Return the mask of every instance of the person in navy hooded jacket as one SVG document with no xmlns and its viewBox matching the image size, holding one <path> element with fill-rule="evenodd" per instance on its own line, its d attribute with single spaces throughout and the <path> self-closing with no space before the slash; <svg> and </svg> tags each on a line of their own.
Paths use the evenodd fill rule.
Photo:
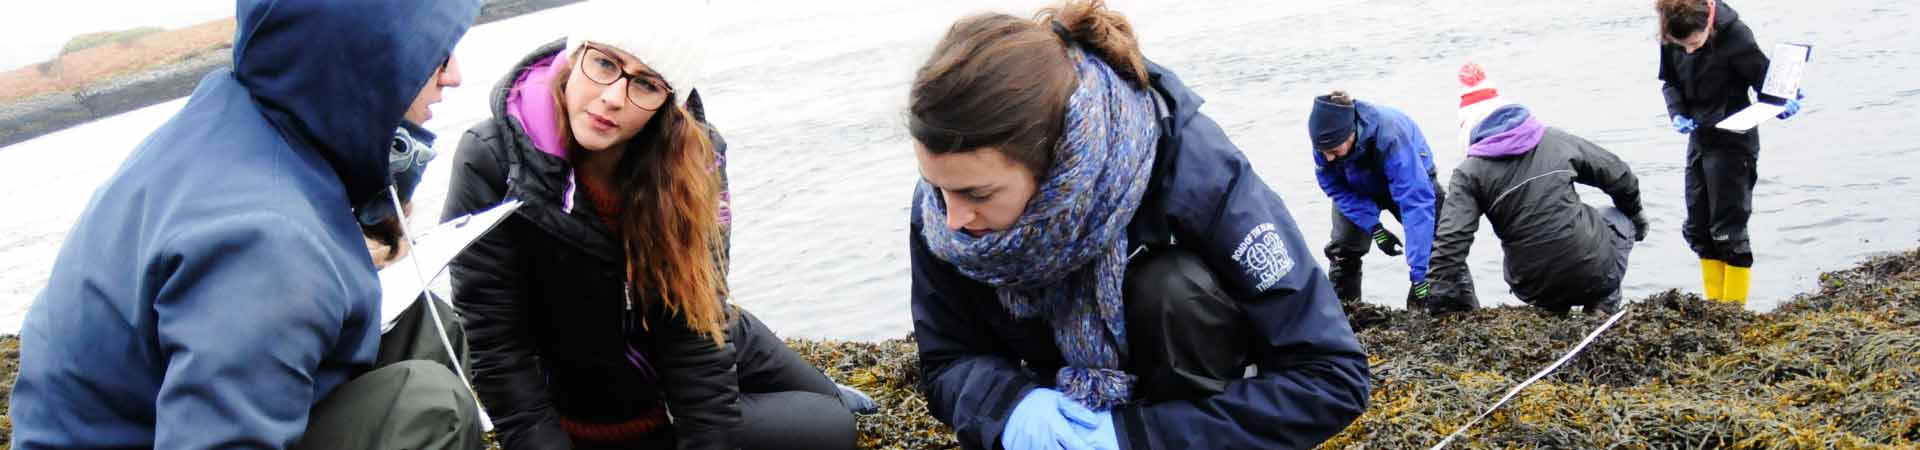
<svg viewBox="0 0 1920 450">
<path fill-rule="evenodd" d="M 920 70 L 911 88 L 909 124 L 923 180 L 915 191 L 910 222 L 912 310 L 921 371 L 920 386 L 932 416 L 952 426 L 963 448 L 1048 449 L 1312 448 L 1346 427 L 1364 410 L 1368 397 L 1368 362 L 1322 272 L 1310 254 L 1282 199 L 1266 185 L 1218 125 L 1199 111 L 1202 100 L 1172 72 L 1144 59 L 1126 19 L 1095 1 L 1070 1 L 1031 20 L 1004 14 L 981 14 L 956 21 Z"/>
<path fill-rule="evenodd" d="M 1362 294 L 1362 259 L 1374 245 L 1390 256 L 1405 254 L 1411 286 L 1406 299 L 1408 309 L 1423 308 L 1430 289 L 1427 274 L 1439 206 L 1446 202 L 1436 180 L 1436 171 L 1429 145 L 1418 126 L 1406 115 L 1388 106 L 1354 100 L 1343 91 L 1316 97 L 1308 125 L 1314 151 L 1315 175 L 1323 191 L 1333 201 L 1331 238 L 1325 249 L 1336 294 L 1343 301 L 1358 301 Z M 1380 213 L 1384 210 L 1397 217 L 1409 239 L 1404 243 L 1380 223 Z"/>
<path fill-rule="evenodd" d="M 148 136 L 94 196 L 66 239 L 45 290 L 34 300 L 22 329 L 20 370 L 11 400 L 12 448 L 479 448 L 478 405 L 448 367 L 425 359 L 374 368 L 381 338 L 380 287 L 354 208 L 388 192 L 390 142 L 417 96 L 436 86 L 439 70 L 480 10 L 475 0 L 413 2 L 357 1 L 239 1 L 231 67 L 207 74 L 182 110 Z"/>
</svg>

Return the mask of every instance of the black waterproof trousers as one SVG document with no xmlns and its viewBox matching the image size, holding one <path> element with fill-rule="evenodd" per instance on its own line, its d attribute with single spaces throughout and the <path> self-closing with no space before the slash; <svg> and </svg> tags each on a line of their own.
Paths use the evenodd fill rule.
<svg viewBox="0 0 1920 450">
<path fill-rule="evenodd" d="M 1374 248 L 1370 230 L 1361 229 L 1342 213 L 1337 204 L 1332 206 L 1330 239 L 1323 251 L 1329 262 L 1329 277 L 1333 284 L 1336 295 L 1343 303 L 1357 301 L 1362 297 L 1362 258 Z M 1429 180 L 1435 187 L 1435 226 L 1437 226 L 1447 195 L 1435 176 Z M 1397 220 L 1402 220 L 1399 206 L 1389 198 L 1373 200 Z M 1406 236 L 1401 236 L 1403 243 Z"/>
<path fill-rule="evenodd" d="M 1198 256 L 1179 248 L 1165 247 L 1139 254 L 1130 262 L 1124 285 L 1129 354 L 1129 372 L 1137 376 L 1136 393 L 1149 403 L 1209 396 L 1222 392 L 1230 381 L 1245 378 L 1251 329 L 1245 312 L 1224 290 L 1215 276 Z"/>
<path fill-rule="evenodd" d="M 1758 130 L 1752 130 L 1744 135 L 1702 128 L 1690 137 L 1685 178 L 1686 217 L 1682 235 L 1699 258 L 1724 261 L 1730 266 L 1751 268 L 1754 260 L 1749 241 L 1748 223 L 1752 213 L 1752 194 L 1757 178 Z"/>
<path fill-rule="evenodd" d="M 467 360 L 467 348 L 461 321 L 450 303 L 435 299 L 443 326 L 435 327 L 422 303 L 417 301 L 401 315 L 394 328 L 383 333 L 375 369 L 337 388 L 314 406 L 310 416 L 307 431 L 294 449 L 344 449 L 349 448 L 382 449 L 477 450 L 483 447 L 479 421 L 479 407 L 474 396 L 452 369 L 456 358 L 464 370 Z M 449 355 L 438 334 L 442 329 L 446 330 L 457 358 Z"/>
<path fill-rule="evenodd" d="M 1566 313 L 1576 306 L 1582 307 L 1583 313 L 1609 315 L 1618 310 L 1622 302 L 1622 287 L 1629 264 L 1629 256 L 1635 245 L 1633 238 L 1635 230 L 1630 218 L 1619 209 L 1611 207 L 1597 207 L 1596 209 L 1612 231 L 1611 242 L 1616 251 L 1614 264 L 1601 285 L 1593 286 L 1584 291 L 1565 291 L 1549 298 L 1528 299 L 1522 298 L 1523 302 L 1557 313 Z"/>
<path fill-rule="evenodd" d="M 804 360 L 760 321 L 744 309 L 735 308 L 737 317 L 728 329 L 735 349 L 740 393 L 741 421 L 733 434 L 733 443 L 746 450 L 821 449 L 855 449 L 856 432 L 853 415 L 840 399 L 837 386 L 822 373 Z M 664 431 L 655 434 L 655 442 L 602 445 L 575 440 L 575 449 L 675 448 L 673 433 Z"/>
</svg>

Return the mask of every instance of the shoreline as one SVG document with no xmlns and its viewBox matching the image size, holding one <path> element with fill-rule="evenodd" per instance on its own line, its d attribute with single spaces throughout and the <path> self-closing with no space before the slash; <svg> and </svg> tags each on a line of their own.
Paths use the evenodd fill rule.
<svg viewBox="0 0 1920 450">
<path fill-rule="evenodd" d="M 139 68 L 131 73 L 88 81 L 83 86 L 0 103 L 0 148 L 100 119 L 187 96 L 207 73 L 230 64 L 230 35 L 220 47 L 186 57 L 182 60 Z M 487 0 L 474 26 L 486 24 L 581 1 L 577 0 Z M 20 68 L 11 72 L 32 71 L 37 66 L 58 62 L 60 58 Z"/>
</svg>

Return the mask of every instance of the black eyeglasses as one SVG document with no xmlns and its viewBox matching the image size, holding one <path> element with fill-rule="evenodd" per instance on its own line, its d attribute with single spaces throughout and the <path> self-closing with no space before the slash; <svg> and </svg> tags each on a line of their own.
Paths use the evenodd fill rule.
<svg viewBox="0 0 1920 450">
<path fill-rule="evenodd" d="M 601 85 L 610 86 L 622 80 L 627 80 L 626 97 L 635 106 L 648 111 L 656 111 L 662 107 L 668 98 L 672 97 L 672 91 L 660 77 L 649 74 L 636 75 L 624 72 L 619 59 L 591 45 L 586 45 L 580 60 L 579 69 L 586 78 Z"/>
</svg>

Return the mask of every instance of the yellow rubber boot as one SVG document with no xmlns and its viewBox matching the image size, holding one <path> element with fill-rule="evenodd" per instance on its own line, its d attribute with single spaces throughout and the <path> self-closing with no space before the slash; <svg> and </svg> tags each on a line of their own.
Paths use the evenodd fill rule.
<svg viewBox="0 0 1920 450">
<path fill-rule="evenodd" d="M 1744 306 L 1748 297 L 1750 281 L 1750 268 L 1732 266 L 1728 265 L 1724 276 L 1723 301 L 1734 304 Z"/>
<path fill-rule="evenodd" d="M 1701 259 L 1701 264 L 1705 297 L 1712 301 L 1721 301 L 1725 298 L 1723 294 L 1723 289 L 1725 285 L 1725 277 L 1727 266 L 1723 261 L 1711 259 Z"/>
</svg>

